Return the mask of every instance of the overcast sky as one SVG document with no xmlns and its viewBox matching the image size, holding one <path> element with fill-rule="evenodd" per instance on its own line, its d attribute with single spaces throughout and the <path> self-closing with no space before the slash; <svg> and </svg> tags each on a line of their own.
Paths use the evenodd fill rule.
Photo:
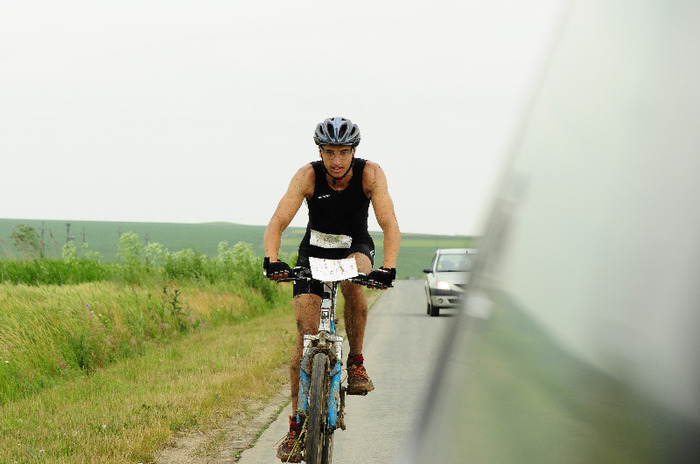
<svg viewBox="0 0 700 464">
<path fill-rule="evenodd" d="M 326 117 L 345 116 L 359 125 L 363 138 L 356 155 L 379 163 L 386 173 L 403 233 L 477 234 L 503 160 L 561 18 L 563 0 L 362 1 L 280 1 L 88 0 L 2 2 L 0 17 L 0 218 L 168 222 L 231 222 L 265 226 L 296 170 L 319 157 L 312 138 L 315 125 Z M 291 225 L 305 226 L 307 213 L 304 206 Z"/>
</svg>

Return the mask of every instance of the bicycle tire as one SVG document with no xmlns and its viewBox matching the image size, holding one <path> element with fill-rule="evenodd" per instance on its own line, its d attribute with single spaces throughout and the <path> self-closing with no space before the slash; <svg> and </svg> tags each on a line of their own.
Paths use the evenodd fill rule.
<svg viewBox="0 0 700 464">
<path fill-rule="evenodd" d="M 305 456 L 306 464 L 330 464 L 332 460 L 332 434 L 327 429 L 327 413 L 330 379 L 327 374 L 328 360 L 327 355 L 323 353 L 317 353 L 313 359 L 310 387 Z"/>
<path fill-rule="evenodd" d="M 324 442 L 322 457 L 322 464 L 332 464 L 333 440 L 334 434 L 331 432 L 325 433 Z"/>
</svg>

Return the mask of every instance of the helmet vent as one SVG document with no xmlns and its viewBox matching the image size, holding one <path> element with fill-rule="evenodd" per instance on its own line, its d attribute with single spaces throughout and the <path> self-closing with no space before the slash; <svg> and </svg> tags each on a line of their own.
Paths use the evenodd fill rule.
<svg viewBox="0 0 700 464">
<path fill-rule="evenodd" d="M 314 140 L 317 145 L 345 145 L 355 147 L 360 144 L 360 132 L 359 127 L 347 119 L 339 117 L 327 119 L 317 125 L 314 136 Z"/>
</svg>

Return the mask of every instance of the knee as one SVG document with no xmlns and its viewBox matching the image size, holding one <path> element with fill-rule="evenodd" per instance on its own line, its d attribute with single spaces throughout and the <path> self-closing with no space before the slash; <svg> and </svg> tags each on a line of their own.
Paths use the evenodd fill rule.
<svg viewBox="0 0 700 464">
<path fill-rule="evenodd" d="M 372 271 L 372 263 L 367 255 L 360 253 L 354 253 L 351 257 L 354 257 L 357 265 L 358 270 L 360 273 L 367 274 Z"/>
<path fill-rule="evenodd" d="M 297 320 L 297 328 L 299 340 L 303 342 L 303 335 L 312 335 L 318 333 L 318 323 L 313 323 L 309 321 L 305 320 Z"/>
<path fill-rule="evenodd" d="M 320 297 L 313 295 L 302 295 L 295 297 L 295 312 L 297 328 L 300 344 L 305 334 L 314 334 L 318 331 L 319 317 L 318 309 L 320 304 Z"/>
<path fill-rule="evenodd" d="M 365 301 L 365 299 L 362 287 L 359 285 L 345 282 L 341 288 L 343 296 L 347 305 L 354 306 L 361 306 L 361 303 Z"/>
</svg>

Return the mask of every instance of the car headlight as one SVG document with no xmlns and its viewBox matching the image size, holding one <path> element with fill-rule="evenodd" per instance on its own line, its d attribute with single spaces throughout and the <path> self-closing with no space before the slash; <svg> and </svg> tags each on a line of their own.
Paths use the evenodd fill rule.
<svg viewBox="0 0 700 464">
<path fill-rule="evenodd" d="M 449 290 L 450 288 L 449 282 L 439 281 L 437 283 L 436 281 L 435 288 L 438 289 L 445 290 Z"/>
</svg>

